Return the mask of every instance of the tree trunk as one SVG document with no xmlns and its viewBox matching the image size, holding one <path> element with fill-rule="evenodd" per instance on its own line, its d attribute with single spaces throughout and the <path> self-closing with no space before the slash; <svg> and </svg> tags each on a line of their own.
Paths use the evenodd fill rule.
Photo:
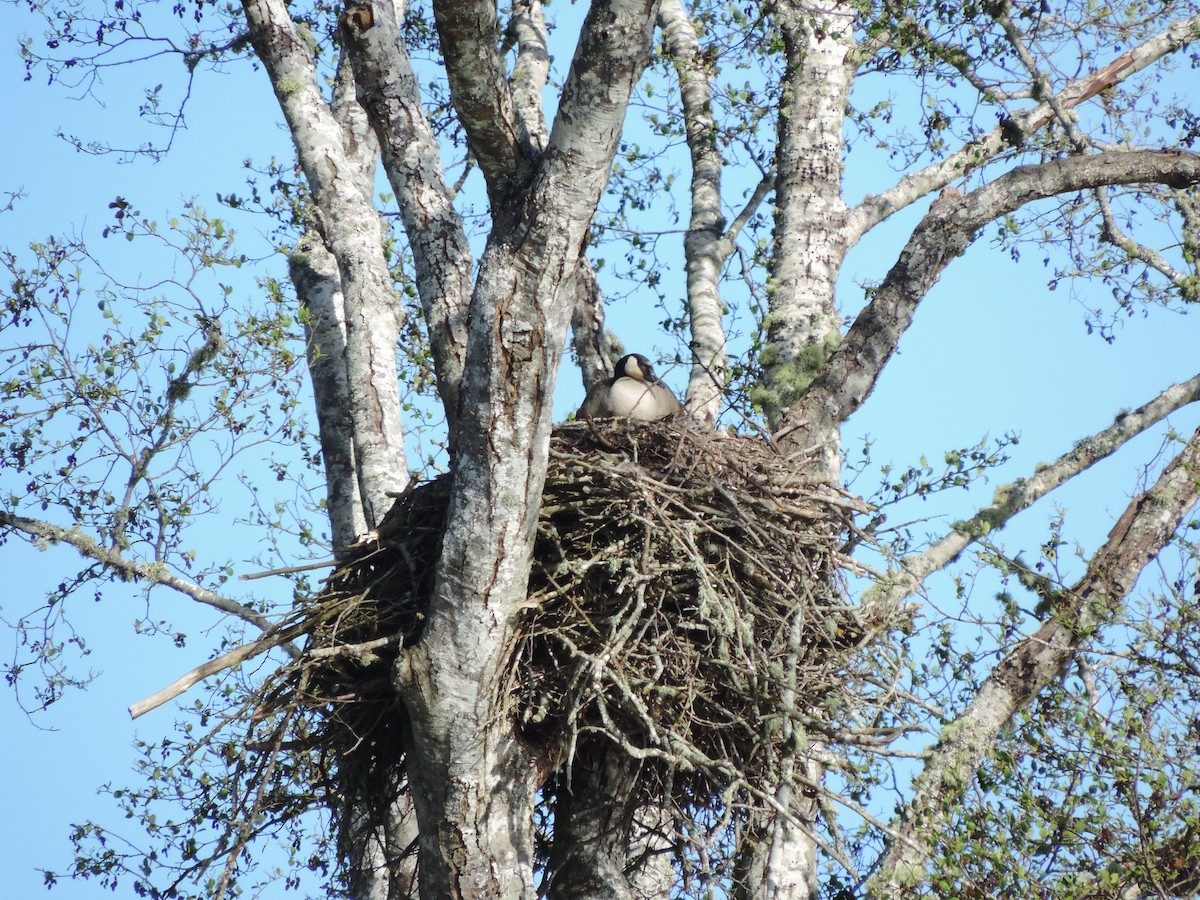
<svg viewBox="0 0 1200 900">
<path fill-rule="evenodd" d="M 777 138 L 775 247 L 765 345 L 761 354 L 765 379 L 756 396 L 774 428 L 780 425 L 782 413 L 804 393 L 841 338 L 835 299 L 836 281 L 845 256 L 844 225 L 846 214 L 841 185 L 844 119 L 853 71 L 846 61 L 852 49 L 853 18 L 846 6 L 829 0 L 812 5 L 782 2 L 772 9 L 782 34 L 786 56 Z M 795 821 L 778 812 L 752 812 L 738 859 L 738 896 L 748 900 L 801 900 L 815 895 L 817 849 L 814 838 L 816 803 L 799 796 L 799 782 L 807 775 L 814 784 L 820 777 L 814 763 L 798 757 L 782 760 L 774 799 L 779 810 L 786 810 Z M 840 468 L 838 422 L 832 428 L 810 435 L 804 449 L 812 452 L 806 475 L 836 481 Z"/>
<path fill-rule="evenodd" d="M 269 75 L 292 136 L 297 155 L 316 208 L 318 228 L 340 271 L 346 331 L 346 361 L 350 404 L 346 412 L 353 426 L 355 470 L 367 525 L 373 527 L 392 504 L 387 492 L 401 489 L 407 480 L 395 346 L 402 315 L 383 251 L 379 217 L 363 190 L 362 166 L 345 151 L 346 133 L 318 88 L 313 59 L 282 0 L 245 0 L 243 5 L 253 46 Z"/>
<path fill-rule="evenodd" d="M 847 250 L 843 230 L 847 210 L 842 199 L 843 126 L 853 72 L 846 60 L 852 48 L 853 19 L 848 7 L 833 0 L 820 0 L 815 4 L 780 3 L 773 10 L 784 39 L 786 62 L 778 127 L 775 240 L 766 342 L 761 354 L 765 383 L 757 396 L 774 427 L 782 414 L 810 385 L 840 338 L 834 287 Z M 819 436 L 822 458 L 831 465 L 839 450 L 836 432 Z"/>
<path fill-rule="evenodd" d="M 395 680 L 411 719 L 409 775 L 420 831 L 421 895 L 430 898 L 504 898 L 534 895 L 532 814 L 536 790 L 545 774 L 527 748 L 515 738 L 500 691 L 516 616 L 526 598 L 531 551 L 547 464 L 553 390 L 575 296 L 575 276 L 585 233 L 608 177 L 631 90 L 647 62 L 655 3 L 618 0 L 592 5 L 544 153 L 527 162 L 529 150 L 512 128 L 513 106 L 505 83 L 496 79 L 495 45 L 481 41 L 479 27 L 495 20 L 487 4 L 438 5 L 438 24 L 460 118 L 489 185 L 495 223 L 479 267 L 469 310 L 465 372 L 453 427 L 454 479 L 436 584 L 423 637 L 397 661 Z"/>
<path fill-rule="evenodd" d="M 702 57 L 696 31 L 680 0 L 663 0 L 659 22 L 678 74 L 692 166 L 690 220 L 684 242 L 692 363 L 685 403 L 691 417 L 712 427 L 720 413 L 727 376 L 726 345 L 720 289 L 721 272 L 728 253 L 721 199 L 722 156 L 717 145 L 707 67 Z"/>
</svg>

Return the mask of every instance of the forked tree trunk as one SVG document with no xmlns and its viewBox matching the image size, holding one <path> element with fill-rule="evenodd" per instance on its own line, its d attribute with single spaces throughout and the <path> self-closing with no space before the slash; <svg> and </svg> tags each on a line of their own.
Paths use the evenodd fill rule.
<svg viewBox="0 0 1200 900">
<path fill-rule="evenodd" d="M 465 369 L 454 426 L 454 480 L 435 589 L 422 639 L 397 661 L 395 682 L 411 718 L 409 776 L 419 824 L 421 893 L 425 898 L 522 898 L 534 895 L 532 815 L 536 788 L 547 773 L 513 733 L 499 690 L 516 616 L 526 599 L 531 551 L 546 469 L 551 423 L 551 399 L 575 296 L 575 275 L 585 233 L 608 176 L 632 88 L 648 61 L 655 3 L 617 0 L 590 9 L 544 154 L 538 154 L 512 129 L 513 105 L 504 85 L 496 81 L 495 47 L 477 39 L 495 31 L 494 10 L 484 5 L 438 6 L 438 26 L 447 60 L 467 53 L 484 55 L 480 66 L 448 70 L 458 111 L 489 187 L 495 223 L 478 270 L 469 309 Z"/>
</svg>

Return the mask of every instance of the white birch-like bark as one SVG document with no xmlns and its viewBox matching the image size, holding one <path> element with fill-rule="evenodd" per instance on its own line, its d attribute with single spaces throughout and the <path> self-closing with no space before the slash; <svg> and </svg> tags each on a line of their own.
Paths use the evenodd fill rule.
<svg viewBox="0 0 1200 900">
<path fill-rule="evenodd" d="M 509 81 L 515 108 L 522 131 L 522 139 L 538 150 L 544 149 L 548 136 L 541 96 L 548 77 L 550 60 L 547 42 L 546 26 L 541 3 L 537 0 L 516 0 L 512 5 L 511 17 L 506 32 L 516 44 L 517 56 Z"/>
<path fill-rule="evenodd" d="M 417 289 L 426 321 L 439 389 L 448 423 L 454 423 L 466 352 L 465 320 L 472 286 L 473 258 L 462 222 L 446 184 L 438 144 L 421 105 L 420 90 L 401 32 L 405 4 L 388 0 L 373 3 L 370 23 L 348 16 L 341 28 L 357 81 L 358 96 L 373 125 L 381 149 L 384 169 L 395 196 L 414 259 Z"/>
<path fill-rule="evenodd" d="M 360 494 L 354 455 L 354 436 L 352 424 L 344 412 L 349 408 L 351 394 L 346 364 L 346 333 L 340 274 L 335 260 L 319 235 L 309 229 L 298 243 L 288 260 L 290 278 L 296 290 L 304 315 L 308 367 L 313 387 L 326 484 L 327 511 L 330 517 L 331 539 L 335 553 L 340 553 L 368 529 Z"/>
<path fill-rule="evenodd" d="M 773 427 L 779 423 L 781 412 L 801 394 L 823 366 L 840 335 L 834 288 L 846 251 L 843 232 L 846 211 L 841 186 L 844 117 L 854 70 L 846 62 L 853 48 L 853 9 L 834 0 L 819 0 L 815 4 L 782 2 L 770 9 L 783 37 L 785 63 L 777 131 L 775 240 L 765 340 L 759 356 L 765 378 L 756 395 Z M 739 848 L 739 896 L 747 899 L 808 900 L 816 886 L 815 804 L 794 803 L 794 769 L 806 765 L 802 759 L 784 761 L 775 799 L 798 818 L 801 827 L 774 812 L 758 812 L 744 833 L 745 845 Z M 813 461 L 813 473 L 836 479 L 839 469 L 837 423 L 833 423 L 812 442 L 821 452 Z"/>
<path fill-rule="evenodd" d="M 327 504 L 335 553 L 342 551 L 368 530 L 356 472 L 354 425 L 346 413 L 353 401 L 349 383 L 347 336 L 341 277 L 337 262 L 317 230 L 310 226 L 289 259 L 289 271 L 302 307 L 309 312 L 305 321 L 308 365 L 312 379 L 327 486 Z M 342 784 L 340 843 L 348 859 L 351 894 L 357 900 L 386 900 L 411 896 L 415 882 L 415 857 L 401 851 L 416 835 L 410 795 L 401 792 L 382 821 L 376 821 L 379 804 L 349 784 Z M 370 204 L 381 151 L 365 111 L 357 100 L 353 72 L 345 56 L 339 64 L 331 106 L 334 120 L 340 125 L 343 149 L 364 202 Z"/>
<path fill-rule="evenodd" d="M 486 57 L 477 73 L 460 71 L 476 62 L 462 53 L 469 46 L 496 57 L 496 46 L 473 29 L 495 15 L 481 3 L 438 4 L 437 15 L 452 86 L 465 84 L 455 104 L 490 184 L 494 227 L 479 268 L 469 310 L 465 374 L 460 391 L 460 412 L 453 429 L 455 475 L 435 590 L 422 640 L 398 659 L 395 681 L 411 717 L 409 773 L 420 829 L 420 888 L 424 897 L 529 898 L 535 891 L 532 863 L 532 810 L 539 769 L 495 705 L 515 616 L 525 600 L 531 549 L 545 473 L 551 422 L 551 398 L 575 295 L 575 274 L 585 233 L 607 179 L 632 88 L 647 63 L 655 3 L 616 0 L 594 4 L 587 17 L 544 154 L 531 167 L 513 151 L 511 106 Z"/>
<path fill-rule="evenodd" d="M 726 339 L 720 290 L 720 275 L 732 245 L 725 240 L 721 196 L 723 159 L 716 143 L 708 69 L 700 54 L 700 45 L 693 25 L 680 0 L 663 0 L 658 19 L 680 82 L 687 139 L 692 164 L 690 220 L 684 243 L 692 365 L 684 403 L 691 418 L 711 426 L 715 425 L 727 380 Z"/>
<path fill-rule="evenodd" d="M 1038 165 L 1020 167 L 967 194 L 947 193 L 936 201 L 911 236 L 893 267 L 810 388 L 786 413 L 776 437 L 803 448 L 819 444 L 866 400 L 908 326 L 917 306 L 950 262 L 963 252 L 984 225 L 1031 202 L 1064 193 L 1119 183 L 1156 183 L 1179 187 L 1200 183 L 1200 155 L 1182 152 L 1126 151 L 1065 158 Z"/>
<path fill-rule="evenodd" d="M 313 388 L 326 483 L 327 508 L 331 525 L 331 539 L 335 553 L 339 553 L 368 529 L 358 481 L 354 452 L 354 424 L 344 415 L 351 402 L 347 354 L 346 322 L 340 270 L 316 228 L 310 225 L 289 258 L 289 273 L 301 306 L 306 333 L 306 355 Z M 341 140 L 347 159 L 353 163 L 359 191 L 369 203 L 379 152 L 365 115 L 356 100 L 352 73 L 344 58 L 339 66 L 332 104 L 334 117 L 341 128 Z"/>
<path fill-rule="evenodd" d="M 757 396 L 773 427 L 778 424 L 780 414 L 798 398 L 821 369 L 840 336 L 834 288 L 846 251 L 844 232 L 846 209 L 842 196 L 843 123 L 854 69 L 846 62 L 853 48 L 853 8 L 832 0 L 821 0 L 814 4 L 787 2 L 777 4 L 773 12 L 783 36 L 786 58 L 778 123 L 775 238 L 765 342 L 760 355 L 765 380 Z M 817 439 L 826 467 L 833 473 L 839 445 L 836 429 L 829 428 Z"/>
<path fill-rule="evenodd" d="M 344 151 L 342 129 L 318 87 L 313 59 L 282 0 L 245 0 L 243 5 L 254 50 L 267 71 L 290 132 L 318 215 L 318 227 L 338 266 L 341 277 L 346 330 L 346 360 L 351 403 L 347 412 L 353 425 L 356 472 L 367 524 L 373 527 L 392 504 L 387 492 L 401 489 L 407 480 L 395 346 L 402 313 L 383 254 L 379 217 L 362 192 L 358 169 Z"/>
<path fill-rule="evenodd" d="M 1041 626 L 1004 656 L 960 716 L 943 728 L 914 784 L 914 797 L 902 811 L 887 850 L 866 885 L 868 897 L 890 898 L 924 882 L 932 839 L 949 823 L 952 812 L 974 779 L 979 766 L 1003 728 L 1066 668 L 1095 632 L 1115 618 L 1145 565 L 1158 554 L 1200 497 L 1200 429 L 1149 490 L 1134 499 L 1113 528 L 1105 545 L 1093 556 L 1081 581 L 1057 596 L 1050 614 Z"/>
</svg>

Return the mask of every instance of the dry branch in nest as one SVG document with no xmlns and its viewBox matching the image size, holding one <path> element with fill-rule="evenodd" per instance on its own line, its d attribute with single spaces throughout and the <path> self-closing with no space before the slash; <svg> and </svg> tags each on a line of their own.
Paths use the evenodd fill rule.
<svg viewBox="0 0 1200 900">
<path fill-rule="evenodd" d="M 843 573 L 854 565 L 841 551 L 854 529 L 853 514 L 869 509 L 836 486 L 806 478 L 802 464 L 765 440 L 694 431 L 674 424 L 637 425 L 616 421 L 565 425 L 554 432 L 531 573 L 528 608 L 517 626 L 503 704 L 524 736 L 564 761 L 596 735 L 634 756 L 685 773 L 690 802 L 713 803 L 735 783 L 761 798 L 777 784 L 780 761 L 803 749 L 810 737 L 841 741 L 865 731 L 861 684 L 881 681 L 878 642 L 909 614 L 904 608 L 861 608 L 848 602 Z M 420 635 L 440 551 L 451 482 L 439 479 L 412 489 L 397 501 L 371 539 L 334 572 L 312 612 L 320 621 L 305 652 L 312 702 L 332 705 L 326 734 L 320 737 L 369 768 L 377 757 L 398 758 L 399 711 L 389 684 L 390 662 Z"/>
</svg>

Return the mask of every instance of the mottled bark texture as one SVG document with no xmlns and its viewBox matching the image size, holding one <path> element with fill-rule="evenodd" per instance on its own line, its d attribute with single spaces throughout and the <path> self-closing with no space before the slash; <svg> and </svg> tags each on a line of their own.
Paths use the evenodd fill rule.
<svg viewBox="0 0 1200 900">
<path fill-rule="evenodd" d="M 438 386 L 448 421 L 452 424 L 458 408 L 458 388 L 463 376 L 466 351 L 465 319 L 471 295 L 473 259 L 463 224 L 445 182 L 438 144 L 422 106 L 419 87 L 402 34 L 403 4 L 382 0 L 373 5 L 368 28 L 364 20 L 347 16 L 341 29 L 355 74 L 358 98 L 369 116 L 381 150 L 384 169 L 396 199 L 414 261 L 415 279 L 433 353 Z"/>
<path fill-rule="evenodd" d="M 487 2 L 435 3 L 435 14 L 457 115 L 488 184 L 494 226 L 473 282 L 470 256 L 400 38 L 401 7 L 383 2 L 345 16 L 342 29 L 359 88 L 403 212 L 433 345 L 454 455 L 455 480 L 437 582 L 422 640 L 398 661 L 394 681 L 409 714 L 408 771 L 418 826 L 421 893 L 427 897 L 528 897 L 533 893 L 532 804 L 542 773 L 496 711 L 497 684 L 517 611 L 523 602 L 549 438 L 552 392 L 575 296 L 575 277 L 584 236 L 609 172 L 631 90 L 648 62 L 654 2 L 597 2 L 590 11 L 543 151 L 531 94 L 539 82 L 535 35 L 525 32 L 526 65 L 517 88 L 523 106 L 518 112 L 497 51 L 495 7 Z M 364 197 L 340 127 L 317 87 L 312 59 L 286 9 L 275 0 L 247 0 L 245 8 L 255 49 L 272 79 L 314 201 L 317 227 L 339 271 L 345 325 L 348 407 L 355 469 L 367 526 L 375 524 L 404 473 L 394 353 L 399 308 L 384 261 L 377 218 Z M 360 827 L 363 866 L 386 857 L 387 828 Z M 323 258 L 300 276 L 333 270 Z M 368 895 L 384 888 L 367 877 L 360 884 Z M 521 25 L 537 31 L 536 16 Z"/>
<path fill-rule="evenodd" d="M 576 298 L 571 320 L 572 344 L 580 371 L 585 395 L 596 384 L 612 376 L 614 371 L 614 345 L 605 327 L 603 300 L 594 269 L 585 256 L 580 262 L 576 277 Z"/>
<path fill-rule="evenodd" d="M 783 38 L 786 58 L 777 130 L 775 201 L 776 213 L 768 315 L 764 321 L 765 341 L 759 356 L 764 378 L 755 396 L 773 426 L 779 423 L 781 413 L 796 401 L 821 370 L 840 337 L 834 287 L 845 255 L 844 225 L 846 212 L 841 186 L 844 119 L 854 70 L 846 63 L 853 46 L 853 10 L 833 0 L 821 0 L 815 4 L 784 2 L 773 8 Z M 839 448 L 836 429 L 809 434 L 831 466 Z"/>
<path fill-rule="evenodd" d="M 252 44 L 269 76 L 293 140 L 298 159 L 313 201 L 316 226 L 339 269 L 346 336 L 346 369 L 350 404 L 346 410 L 351 422 L 356 478 L 367 524 L 373 527 L 391 504 L 387 492 L 401 489 L 407 481 L 395 347 L 402 314 L 383 252 L 379 217 L 362 188 L 361 169 L 347 152 L 344 131 L 320 91 L 311 54 L 282 0 L 248 0 L 243 4 Z"/>
<path fill-rule="evenodd" d="M 630 93 L 648 60 L 654 3 L 613 2 L 592 5 L 543 154 L 518 137 L 506 81 L 497 77 L 496 45 L 480 35 L 494 34 L 493 11 L 481 3 L 439 5 L 438 23 L 460 120 L 488 181 L 494 224 L 475 279 L 467 316 L 466 363 L 453 432 L 455 476 L 437 581 L 423 639 L 398 661 L 395 682 L 411 718 L 410 778 L 420 829 L 420 877 L 423 897 L 525 897 L 533 894 L 532 815 L 534 792 L 543 773 L 497 711 L 497 686 L 516 614 L 524 600 L 551 425 L 551 397 L 575 297 L 575 274 L 586 230 L 609 173 Z"/>
</svg>

